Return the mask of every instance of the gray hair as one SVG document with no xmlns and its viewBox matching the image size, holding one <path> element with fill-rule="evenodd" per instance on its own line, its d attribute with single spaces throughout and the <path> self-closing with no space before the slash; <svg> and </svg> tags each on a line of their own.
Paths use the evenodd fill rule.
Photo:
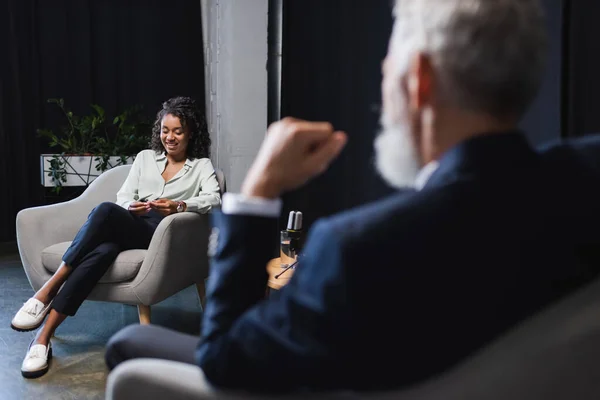
<svg viewBox="0 0 600 400">
<path fill-rule="evenodd" d="M 496 117 L 521 117 L 535 97 L 540 85 L 546 60 L 546 36 L 544 14 L 538 0 L 396 0 L 395 15 L 396 19 L 394 35 L 399 36 L 394 39 L 398 45 L 413 46 L 412 50 L 423 52 L 430 56 L 439 78 L 443 99 L 464 108 L 489 114 Z"/>
</svg>

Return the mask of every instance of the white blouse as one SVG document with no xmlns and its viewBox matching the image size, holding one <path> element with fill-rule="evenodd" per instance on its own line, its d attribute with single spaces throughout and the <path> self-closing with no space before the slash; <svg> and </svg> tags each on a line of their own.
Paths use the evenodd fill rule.
<svg viewBox="0 0 600 400">
<path fill-rule="evenodd" d="M 151 201 L 161 198 L 165 198 L 175 201 L 184 201 L 187 206 L 187 211 L 202 213 L 208 213 L 212 208 L 221 205 L 220 190 L 215 171 L 210 159 L 204 158 L 191 160 L 187 159 L 184 165 L 178 173 L 167 182 L 163 179 L 162 174 L 166 166 L 167 159 L 165 154 L 158 154 L 153 150 L 142 150 L 136 157 L 126 180 L 117 194 L 117 204 L 127 209 L 132 202 L 145 200 Z"/>
</svg>

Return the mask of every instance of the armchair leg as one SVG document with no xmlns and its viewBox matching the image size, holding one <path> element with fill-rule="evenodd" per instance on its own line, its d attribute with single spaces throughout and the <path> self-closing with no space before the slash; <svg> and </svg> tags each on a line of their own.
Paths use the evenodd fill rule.
<svg viewBox="0 0 600 400">
<path fill-rule="evenodd" d="M 206 295 L 205 292 L 205 282 L 200 282 L 202 283 L 196 283 L 196 286 L 200 303 L 203 311 L 204 311 Z"/>
<path fill-rule="evenodd" d="M 150 306 L 142 305 L 138 305 L 138 312 L 140 323 L 141 324 L 145 325 L 150 324 L 151 312 Z"/>
</svg>

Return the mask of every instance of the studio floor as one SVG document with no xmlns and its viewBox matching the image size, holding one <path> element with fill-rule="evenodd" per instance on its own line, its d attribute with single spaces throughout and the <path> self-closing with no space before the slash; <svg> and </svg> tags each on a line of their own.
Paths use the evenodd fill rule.
<svg viewBox="0 0 600 400">
<path fill-rule="evenodd" d="M 0 256 L 0 400 L 104 399 L 107 369 L 104 363 L 104 347 L 109 338 L 120 329 L 131 324 L 138 323 L 137 308 L 129 305 L 86 301 L 82 306 L 75 317 L 67 319 L 57 330 L 52 342 L 54 354 L 49 372 L 43 377 L 36 379 L 26 379 L 21 376 L 20 367 L 27 348 L 36 332 L 20 333 L 10 329 L 10 322 L 15 312 L 33 293 L 17 255 Z M 181 292 L 152 307 L 152 323 L 192 334 L 199 334 L 201 311 L 195 287 L 190 287 Z"/>
</svg>

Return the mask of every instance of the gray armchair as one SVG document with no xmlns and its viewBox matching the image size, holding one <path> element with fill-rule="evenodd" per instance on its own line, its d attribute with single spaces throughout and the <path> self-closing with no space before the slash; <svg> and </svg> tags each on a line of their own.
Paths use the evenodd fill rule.
<svg viewBox="0 0 600 400">
<path fill-rule="evenodd" d="M 273 397 L 257 396 L 215 390 L 207 382 L 199 367 L 171 361 L 144 359 L 130 360 L 120 365 L 108 375 L 106 400 L 123 400 L 137 397 L 149 400 L 166 399 L 180 399 L 251 400 L 263 398 L 325 400 L 323 399 L 424 400 L 591 400 L 600 399 L 600 285 L 600 278 L 594 282 L 544 310 L 518 326 L 451 370 L 409 388 L 377 393 L 339 393 Z M 435 357 L 435 354 L 423 354 L 423 357 Z"/>
<path fill-rule="evenodd" d="M 161 221 L 154 234 L 148 250 L 129 250 L 121 252 L 90 295 L 89 300 L 124 303 L 138 306 L 141 323 L 150 323 L 150 306 L 159 302 L 189 286 L 196 285 L 202 304 L 204 300 L 204 282 L 208 275 L 208 258 L 207 253 L 209 229 L 208 215 L 187 212 L 168 216 Z M 17 242 L 23 266 L 32 288 L 36 291 L 46 282 L 59 266 L 65 251 L 93 208 L 102 202 L 116 200 L 116 193 L 126 178 L 131 167 L 127 165 L 117 167 L 107 171 L 94 180 L 79 197 L 69 201 L 52 205 L 29 208 L 19 211 L 16 221 Z M 222 171 L 216 170 L 222 193 L 225 188 L 225 180 Z"/>
</svg>

